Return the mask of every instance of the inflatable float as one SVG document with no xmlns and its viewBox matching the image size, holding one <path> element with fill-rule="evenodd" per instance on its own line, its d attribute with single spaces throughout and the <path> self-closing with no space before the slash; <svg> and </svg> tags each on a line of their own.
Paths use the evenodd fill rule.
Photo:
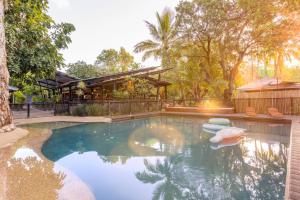
<svg viewBox="0 0 300 200">
<path fill-rule="evenodd" d="M 241 141 L 243 137 L 241 136 L 242 137 L 229 138 L 225 139 L 220 143 L 214 143 L 210 145 L 211 149 L 216 150 L 220 149 L 224 147 L 228 147 L 238 145 Z"/>
<path fill-rule="evenodd" d="M 208 130 L 215 131 L 219 131 L 225 128 L 228 128 L 228 126 L 213 124 L 205 123 L 207 124 L 203 124 L 202 128 Z"/>
<path fill-rule="evenodd" d="M 219 125 L 230 126 L 231 123 L 229 119 L 223 118 L 212 118 L 208 120 L 208 123 L 211 124 Z"/>
<path fill-rule="evenodd" d="M 221 143 L 223 141 L 227 140 L 231 138 L 235 138 L 242 137 L 244 135 L 245 129 L 234 127 L 228 127 L 216 132 L 216 135 L 210 139 L 210 142 L 213 143 Z"/>
</svg>

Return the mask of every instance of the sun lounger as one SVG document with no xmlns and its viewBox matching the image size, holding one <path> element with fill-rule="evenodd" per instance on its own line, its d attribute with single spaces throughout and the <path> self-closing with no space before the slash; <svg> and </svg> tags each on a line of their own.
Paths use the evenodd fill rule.
<svg viewBox="0 0 300 200">
<path fill-rule="evenodd" d="M 252 107 L 247 107 L 246 110 L 246 115 L 251 116 L 255 116 L 258 114 L 254 111 L 256 110 Z"/>
<path fill-rule="evenodd" d="M 268 112 L 270 116 L 271 115 L 273 117 L 283 117 L 283 114 L 279 112 L 277 108 L 268 108 Z"/>
</svg>

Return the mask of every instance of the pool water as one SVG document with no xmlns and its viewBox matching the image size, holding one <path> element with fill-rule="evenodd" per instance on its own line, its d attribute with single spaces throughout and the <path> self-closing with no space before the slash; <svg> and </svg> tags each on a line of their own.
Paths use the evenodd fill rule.
<svg viewBox="0 0 300 200">
<path fill-rule="evenodd" d="M 233 125 L 239 127 L 247 129 L 246 137 L 240 140 L 230 141 L 226 144 L 212 145 L 208 139 L 214 135 L 202 131 L 202 125 L 207 119 L 180 117 L 162 117 L 152 118 L 126 121 L 114 123 L 105 123 L 85 124 L 53 130 L 53 135 L 42 145 L 42 153 L 57 166 L 69 171 L 85 183 L 96 199 L 114 200 L 181 199 L 235 199 L 239 200 L 250 199 L 258 199 L 267 200 L 284 199 L 285 184 L 287 167 L 287 154 L 289 146 L 289 140 L 290 124 L 276 124 L 241 121 L 233 121 Z"/>
</svg>

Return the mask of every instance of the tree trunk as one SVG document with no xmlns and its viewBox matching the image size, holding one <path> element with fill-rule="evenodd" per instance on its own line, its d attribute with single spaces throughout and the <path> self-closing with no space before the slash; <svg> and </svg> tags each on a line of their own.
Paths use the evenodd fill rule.
<svg viewBox="0 0 300 200">
<path fill-rule="evenodd" d="M 6 55 L 5 42 L 4 18 L 4 0 L 0 0 L 0 127 L 4 126 L 11 123 L 12 122 L 12 118 L 9 106 L 9 94 L 8 87 L 9 79 L 9 75 L 7 67 Z"/>
</svg>

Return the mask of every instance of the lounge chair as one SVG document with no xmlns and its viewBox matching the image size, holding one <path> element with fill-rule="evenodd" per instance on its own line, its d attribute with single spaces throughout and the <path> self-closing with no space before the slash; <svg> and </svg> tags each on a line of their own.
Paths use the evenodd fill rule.
<svg viewBox="0 0 300 200">
<path fill-rule="evenodd" d="M 252 107 L 246 107 L 246 115 L 251 116 L 255 116 L 258 114 L 254 111 L 256 110 Z"/>
<path fill-rule="evenodd" d="M 270 107 L 272 108 L 268 108 L 268 112 L 270 116 L 271 115 L 273 117 L 282 117 L 283 115 L 283 114 L 279 112 L 277 108 L 276 108 Z"/>
</svg>

